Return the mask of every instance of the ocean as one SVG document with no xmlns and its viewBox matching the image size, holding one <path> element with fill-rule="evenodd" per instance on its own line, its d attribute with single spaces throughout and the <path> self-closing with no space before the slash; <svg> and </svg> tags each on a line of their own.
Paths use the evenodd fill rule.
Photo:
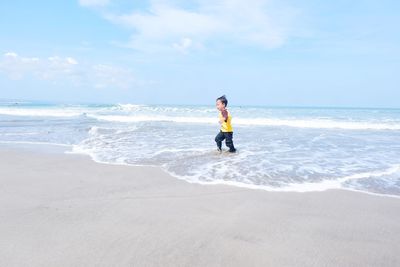
<svg viewBox="0 0 400 267">
<path fill-rule="evenodd" d="M 12 102 L 2 101 L 0 105 L 0 144 L 53 144 L 67 146 L 67 153 L 88 154 L 94 161 L 112 164 L 141 165 L 159 166 L 175 177 L 192 183 L 211 184 L 226 184 L 269 191 L 302 192 L 323 191 L 329 189 L 345 189 L 386 196 L 400 197 L 400 109 L 297 107 L 282 107 L 236 106 L 228 107 L 233 116 L 234 140 L 238 153 L 217 152 L 214 137 L 219 132 L 218 115 L 215 106 L 153 105 L 117 104 L 101 105 L 68 105 L 33 102 Z"/>
</svg>

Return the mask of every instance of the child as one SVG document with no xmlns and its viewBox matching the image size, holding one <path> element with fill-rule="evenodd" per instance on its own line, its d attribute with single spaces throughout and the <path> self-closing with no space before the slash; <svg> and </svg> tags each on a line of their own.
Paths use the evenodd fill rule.
<svg viewBox="0 0 400 267">
<path fill-rule="evenodd" d="M 232 118 L 229 111 L 226 108 L 228 101 L 225 96 L 226 95 L 224 95 L 216 99 L 216 106 L 219 111 L 220 111 L 219 116 L 219 123 L 221 124 L 221 128 L 219 133 L 218 134 L 215 138 L 216 144 L 217 142 L 218 151 L 220 151 L 221 153 L 222 141 L 225 139 L 226 146 L 229 147 L 229 152 L 233 153 L 237 151 L 236 150 L 233 144 L 233 129 L 231 123 Z"/>
</svg>

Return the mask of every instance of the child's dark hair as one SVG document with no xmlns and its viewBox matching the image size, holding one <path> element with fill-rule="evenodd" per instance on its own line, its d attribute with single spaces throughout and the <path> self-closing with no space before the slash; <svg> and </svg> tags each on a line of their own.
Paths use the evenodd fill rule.
<svg viewBox="0 0 400 267">
<path fill-rule="evenodd" d="M 218 100 L 221 101 L 226 107 L 228 105 L 228 101 L 225 95 L 222 96 L 216 99 L 217 102 Z"/>
</svg>

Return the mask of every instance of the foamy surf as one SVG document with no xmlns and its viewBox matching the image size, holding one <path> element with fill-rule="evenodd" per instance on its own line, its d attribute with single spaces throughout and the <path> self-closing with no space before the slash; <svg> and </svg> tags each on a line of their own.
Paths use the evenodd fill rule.
<svg viewBox="0 0 400 267">
<path fill-rule="evenodd" d="M 0 107 L 0 115 L 39 117 L 70 117 L 85 116 L 102 121 L 130 123 L 143 122 L 169 122 L 199 124 L 215 124 L 217 120 L 215 116 L 215 110 L 208 107 L 174 107 L 137 105 L 125 104 L 126 105 L 118 104 L 119 105 L 99 106 L 44 106 L 36 107 L 10 106 Z M 285 114 L 280 114 L 283 112 L 276 112 L 280 115 L 277 119 L 273 113 L 275 109 L 261 108 L 249 108 L 248 110 L 234 107 L 231 111 L 235 113 L 233 123 L 238 126 L 290 127 L 318 129 L 337 129 L 360 130 L 400 130 L 400 119 L 386 118 L 379 117 L 375 118 L 365 118 L 362 116 L 355 118 L 343 116 L 323 116 L 323 118 L 317 118 L 321 116 L 302 114 L 296 114 L 292 109 L 288 109 Z M 264 114 L 264 118 L 259 116 Z"/>
<path fill-rule="evenodd" d="M 95 161 L 108 164 L 115 164 L 159 166 L 174 176 L 189 182 L 204 184 L 226 184 L 249 188 L 281 192 L 309 192 L 342 189 L 360 191 L 375 194 L 400 196 L 400 171 L 398 170 L 400 154 L 400 110 L 364 109 L 282 108 L 254 107 L 231 107 L 234 127 L 234 140 L 239 152 L 234 155 L 215 153 L 214 138 L 218 131 L 217 113 L 213 106 L 157 106 L 124 104 L 110 105 L 37 105 L 30 103 L 25 105 L 0 105 L 0 144 L 59 144 L 72 147 L 71 153 L 80 153 L 88 155 Z"/>
<path fill-rule="evenodd" d="M 95 162 L 106 164 L 133 166 L 153 166 L 160 167 L 172 176 L 190 183 L 205 185 L 225 185 L 257 190 L 262 190 L 272 192 L 296 192 L 300 193 L 315 192 L 321 192 L 334 189 L 339 190 L 346 190 L 369 194 L 379 196 L 391 197 L 396 198 L 400 198 L 400 195 L 387 194 L 368 191 L 346 186 L 345 183 L 354 180 L 359 180 L 374 177 L 380 177 L 397 173 L 400 173 L 400 164 L 391 167 L 385 170 L 372 172 L 359 173 L 339 178 L 334 180 L 326 179 L 320 182 L 287 183 L 287 185 L 278 187 L 227 180 L 216 179 L 208 181 L 204 181 L 200 179 L 195 175 L 180 175 L 168 169 L 168 166 L 153 165 L 147 164 L 133 164 L 127 163 L 127 158 L 119 158 L 114 161 L 105 161 L 98 157 L 95 153 L 82 149 L 78 146 L 73 146 L 71 151 L 66 151 L 66 153 L 73 154 L 81 154 L 90 156 Z M 156 152 L 155 155 L 166 152 L 180 152 L 180 150 L 163 150 L 165 151 Z M 221 155 L 220 153 L 215 152 L 214 155 Z M 191 151 L 200 151 L 195 149 Z"/>
<path fill-rule="evenodd" d="M 306 120 L 288 119 L 283 119 L 243 118 L 234 118 L 233 123 L 238 126 L 282 126 L 302 128 L 323 129 L 337 129 L 360 130 L 400 130 L 400 124 L 380 123 L 353 122 L 311 119 Z M 132 116 L 100 115 L 87 115 L 90 117 L 100 120 L 115 122 L 151 122 L 149 121 L 158 122 L 156 121 L 163 122 L 190 123 L 197 123 L 216 124 L 216 117 L 183 117 L 153 116 Z"/>
</svg>

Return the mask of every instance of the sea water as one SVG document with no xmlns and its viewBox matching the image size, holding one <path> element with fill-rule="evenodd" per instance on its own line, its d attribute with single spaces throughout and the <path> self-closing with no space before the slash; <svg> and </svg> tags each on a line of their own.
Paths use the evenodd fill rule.
<svg viewBox="0 0 400 267">
<path fill-rule="evenodd" d="M 228 108 L 233 115 L 234 141 L 238 154 L 217 153 L 214 139 L 219 130 L 217 110 L 212 106 L 135 105 L 131 104 L 91 105 L 68 105 L 28 102 L 4 102 L 0 102 L 0 143 L 16 144 L 21 143 L 68 145 L 71 153 L 82 153 L 90 155 L 94 160 L 102 163 L 136 165 L 151 165 L 160 166 L 174 176 L 190 182 L 212 184 L 226 184 L 272 191 L 296 191 L 300 192 L 317 191 L 338 188 L 390 196 L 400 196 L 400 109 L 295 107 L 267 107 L 233 106 Z"/>
</svg>

